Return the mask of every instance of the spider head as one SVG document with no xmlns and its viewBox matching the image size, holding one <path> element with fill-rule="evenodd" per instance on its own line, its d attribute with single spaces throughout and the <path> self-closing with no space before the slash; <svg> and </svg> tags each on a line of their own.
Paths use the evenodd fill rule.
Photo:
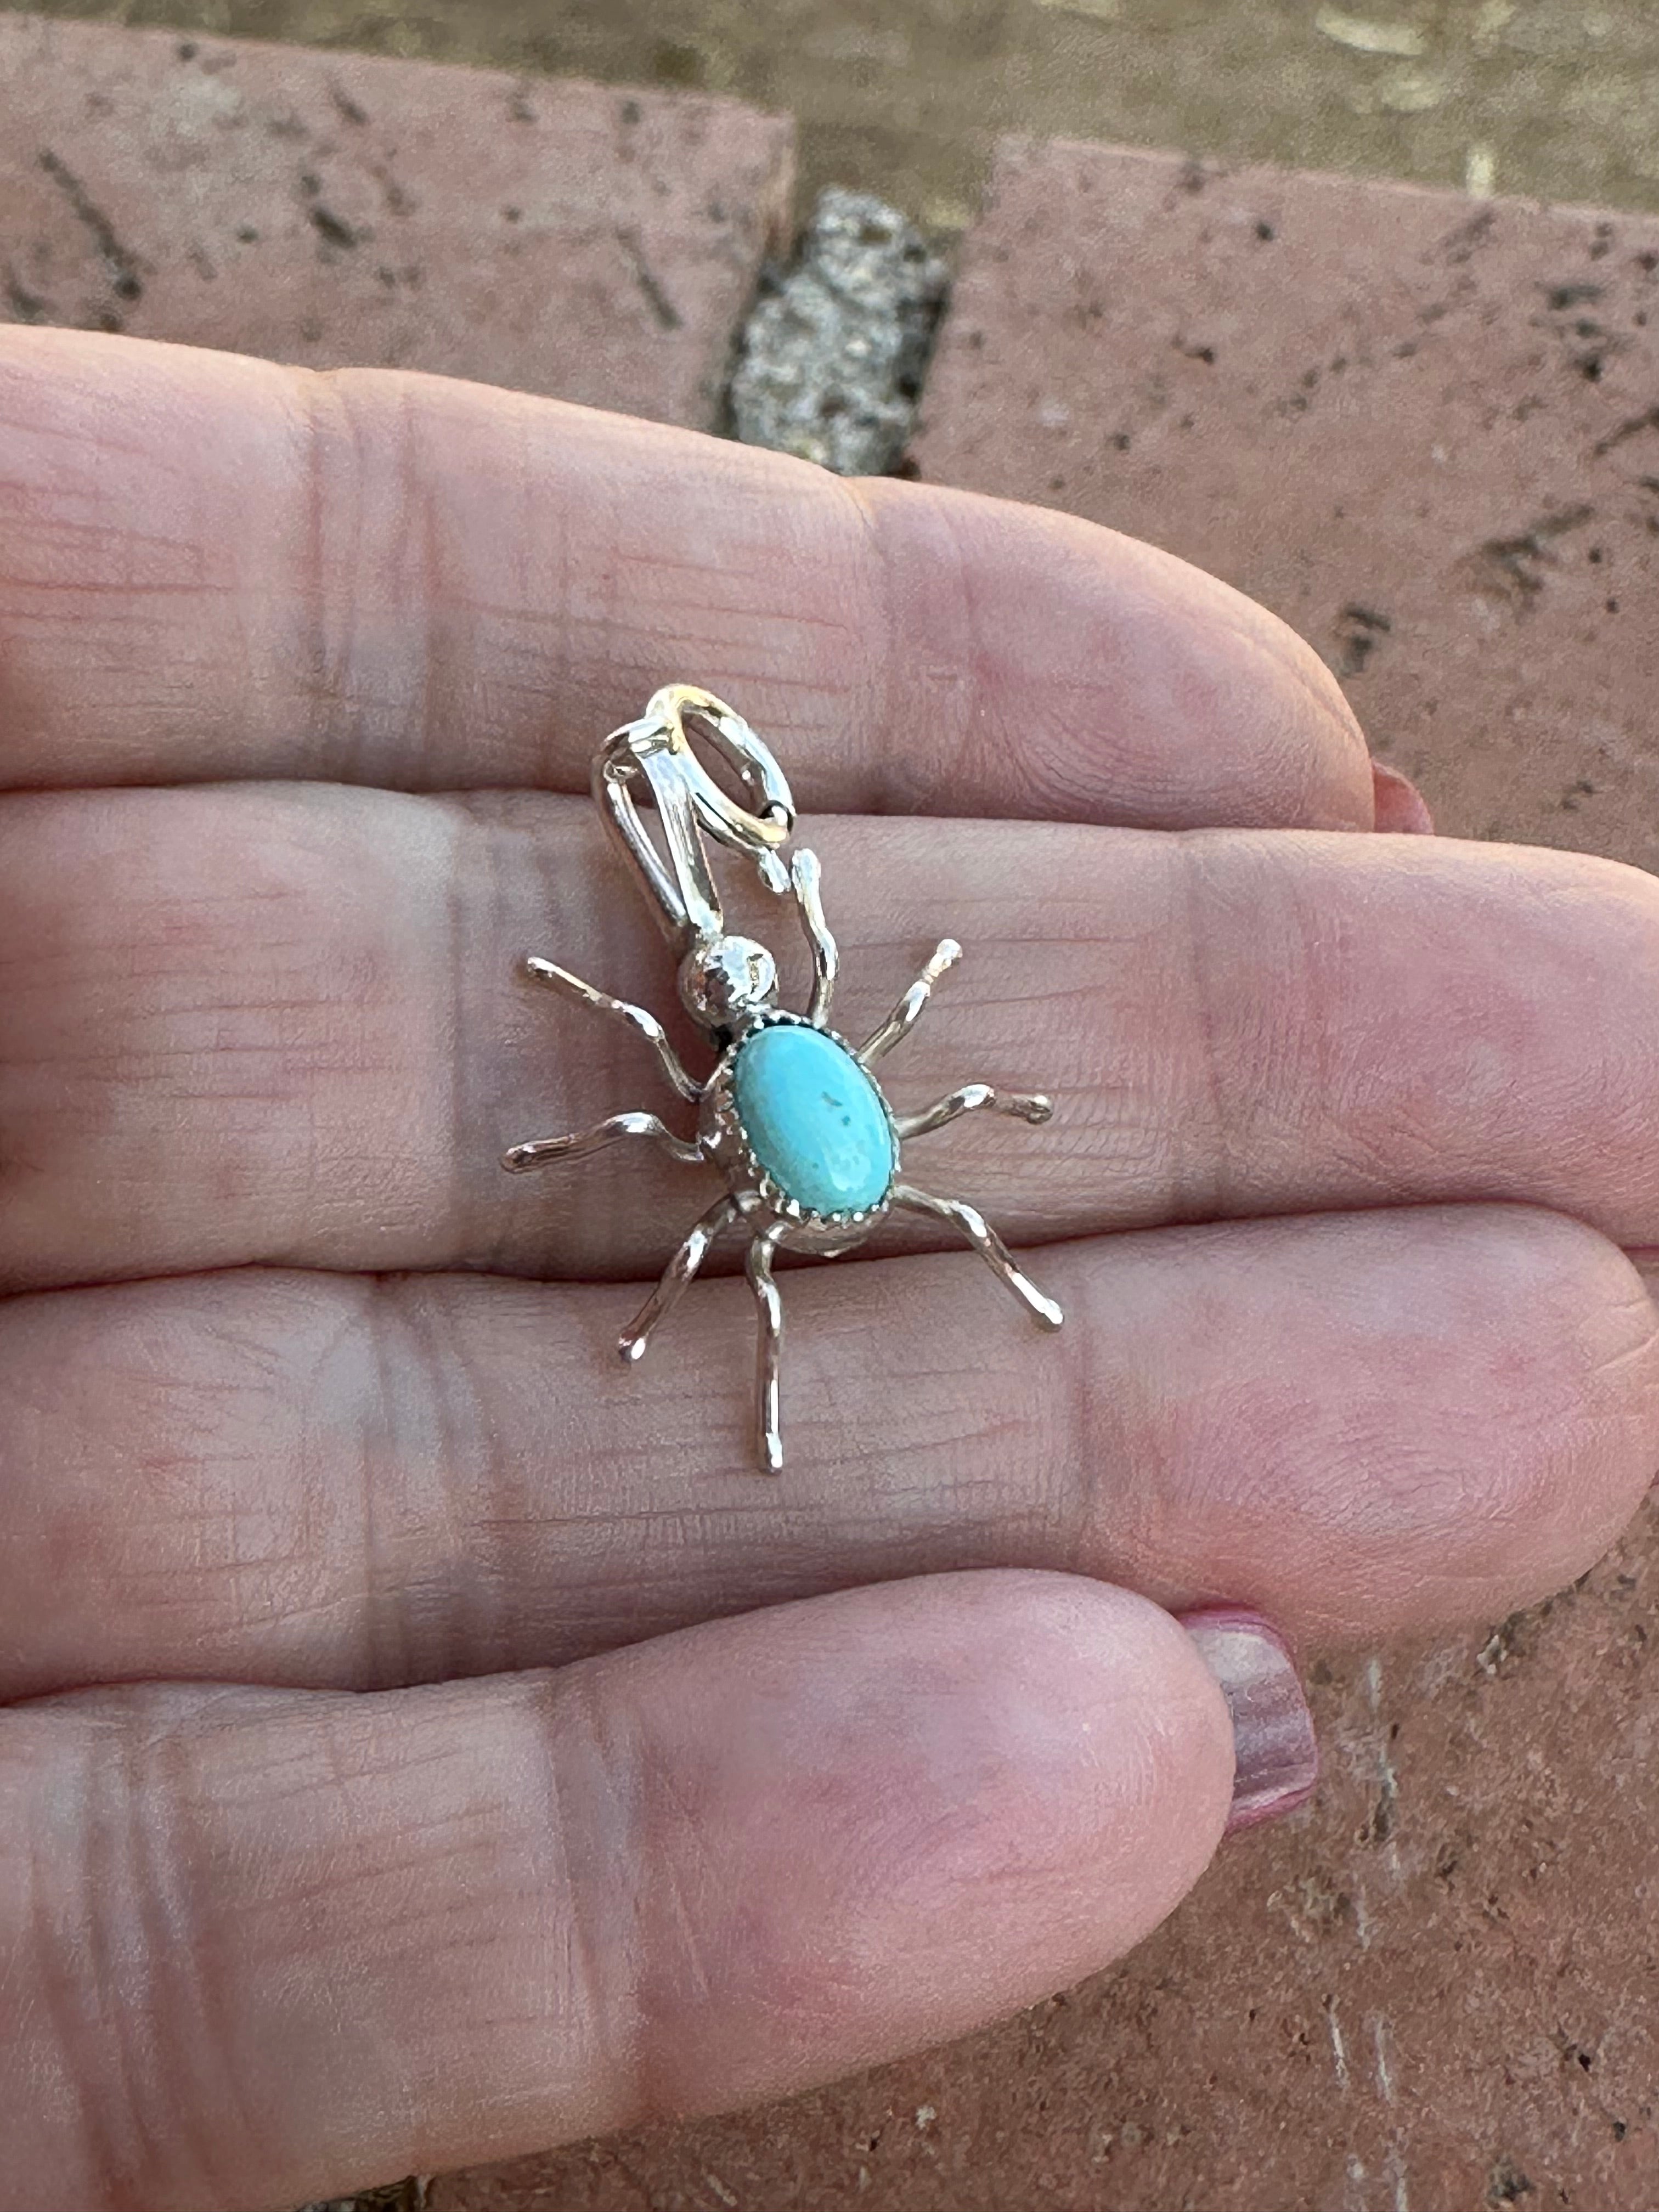
<svg viewBox="0 0 1659 2212">
<path fill-rule="evenodd" d="M 740 936 L 721 935 L 693 948 L 680 965 L 678 981 L 682 1000 L 700 1026 L 718 1035 L 726 1035 L 741 1027 L 746 1019 L 777 1003 L 779 985 L 775 963 L 769 950 L 757 941 Z"/>
</svg>

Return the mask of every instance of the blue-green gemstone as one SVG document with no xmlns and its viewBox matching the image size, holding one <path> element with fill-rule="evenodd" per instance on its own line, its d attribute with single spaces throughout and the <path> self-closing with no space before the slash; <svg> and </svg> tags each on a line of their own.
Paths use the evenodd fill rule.
<svg viewBox="0 0 1659 2212">
<path fill-rule="evenodd" d="M 759 1029 L 738 1048 L 732 1078 L 736 1105 L 750 1148 L 777 1188 L 804 1207 L 820 1214 L 860 1211 L 878 1205 L 888 1192 L 896 1164 L 892 1130 L 880 1093 L 851 1054 L 834 1038 L 810 1026 L 781 1024 Z"/>
</svg>

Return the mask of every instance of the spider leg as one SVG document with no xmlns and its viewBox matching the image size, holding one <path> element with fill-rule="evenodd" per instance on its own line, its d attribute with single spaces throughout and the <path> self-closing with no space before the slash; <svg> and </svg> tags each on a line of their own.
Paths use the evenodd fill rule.
<svg viewBox="0 0 1659 2212">
<path fill-rule="evenodd" d="M 783 1454 L 781 1430 L 781 1356 L 783 1329 L 782 1301 L 772 1275 L 772 1261 L 782 1229 L 777 1225 L 756 1234 L 750 1243 L 746 1263 L 747 1277 L 760 1311 L 757 1370 L 757 1437 L 762 1471 L 775 1474 L 782 1471 Z"/>
<path fill-rule="evenodd" d="M 726 1195 L 696 1223 L 669 1261 L 656 1288 L 619 1340 L 618 1352 L 625 1360 L 638 1361 L 645 1353 L 652 1332 L 675 1307 L 693 1280 L 714 1243 L 741 1211 L 734 1199 Z"/>
<path fill-rule="evenodd" d="M 524 1172 L 593 1152 L 624 1138 L 645 1138 L 656 1143 L 674 1159 L 684 1164 L 703 1164 L 705 1156 L 696 1142 L 679 1139 L 653 1113 L 633 1111 L 617 1114 L 585 1130 L 514 1145 L 502 1155 L 502 1166 L 511 1172 Z"/>
<path fill-rule="evenodd" d="M 901 1140 L 929 1133 L 967 1113 L 987 1110 L 1018 1118 L 1036 1126 L 1052 1118 L 1052 1103 L 1045 1095 L 1000 1092 L 983 1082 L 963 1085 L 928 1107 L 915 1113 L 895 1116 L 895 1127 Z"/>
<path fill-rule="evenodd" d="M 939 978 L 961 958 L 962 948 L 954 939 L 942 939 L 920 975 L 893 1008 L 889 1016 L 859 1049 L 855 1056 L 862 1066 L 869 1067 L 903 1039 L 916 1024 Z"/>
<path fill-rule="evenodd" d="M 524 971 L 532 980 L 573 996 L 587 1006 L 629 1024 L 652 1044 L 668 1082 L 680 1096 L 693 1103 L 701 1099 L 704 1089 L 687 1072 L 674 1050 L 661 1024 L 647 1009 L 607 994 L 550 961 L 532 954 L 524 960 Z"/>
<path fill-rule="evenodd" d="M 1060 1305 L 1042 1294 L 1018 1266 L 1009 1251 L 977 1210 L 960 1200 L 938 1197 L 904 1183 L 895 1184 L 890 1198 L 892 1206 L 941 1218 L 953 1226 L 972 1244 L 993 1271 L 1041 1325 L 1054 1330 L 1060 1327 L 1064 1317 Z"/>
<path fill-rule="evenodd" d="M 791 872 L 791 882 L 811 951 L 815 977 L 806 1018 L 815 1026 L 823 1027 L 828 1017 L 839 970 L 839 955 L 836 941 L 826 922 L 821 900 L 821 867 L 815 853 L 804 848 L 794 854 Z"/>
</svg>

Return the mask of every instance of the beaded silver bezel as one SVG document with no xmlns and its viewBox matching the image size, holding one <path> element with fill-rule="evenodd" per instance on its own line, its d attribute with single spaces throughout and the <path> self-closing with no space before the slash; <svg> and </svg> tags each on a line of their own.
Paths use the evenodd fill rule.
<svg viewBox="0 0 1659 2212">
<path fill-rule="evenodd" d="M 791 1243 L 823 1236 L 842 1242 L 866 1234 L 890 1212 L 891 1191 L 900 1175 L 900 1140 L 892 1110 L 881 1085 L 859 1060 L 855 1048 L 839 1032 L 788 1009 L 773 1008 L 753 1016 L 724 1052 L 708 1085 L 700 1131 L 705 1151 L 724 1172 L 734 1195 L 789 1227 Z M 873 1090 L 882 1107 L 891 1144 L 891 1164 L 884 1193 L 873 1206 L 823 1212 L 810 1207 L 785 1191 L 766 1169 L 753 1149 L 735 1094 L 735 1064 L 744 1046 L 763 1029 L 786 1026 L 808 1029 L 837 1044 Z"/>
</svg>

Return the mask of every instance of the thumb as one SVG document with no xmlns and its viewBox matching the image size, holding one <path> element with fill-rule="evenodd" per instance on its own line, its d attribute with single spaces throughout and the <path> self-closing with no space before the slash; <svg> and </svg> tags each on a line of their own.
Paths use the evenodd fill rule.
<svg viewBox="0 0 1659 2212">
<path fill-rule="evenodd" d="M 714 1622 L 548 1674 L 366 1695 L 181 1687 L 89 1693 L 0 1713 L 0 1960 L 13 2001 L 0 2027 L 0 2107 L 15 2117 L 0 2204 L 76 2212 L 106 2204 L 204 2212 L 333 2194 L 380 2175 L 473 2164 L 661 2114 L 700 2112 L 783 2093 L 961 2033 L 1105 1966 L 1155 1926 L 1203 1869 L 1236 1805 L 1256 1814 L 1310 1782 L 1311 1731 L 1283 1648 L 1250 1615 L 1205 1615 L 1193 1635 L 1144 1599 L 1069 1575 L 994 1570 L 888 1583 Z"/>
</svg>

